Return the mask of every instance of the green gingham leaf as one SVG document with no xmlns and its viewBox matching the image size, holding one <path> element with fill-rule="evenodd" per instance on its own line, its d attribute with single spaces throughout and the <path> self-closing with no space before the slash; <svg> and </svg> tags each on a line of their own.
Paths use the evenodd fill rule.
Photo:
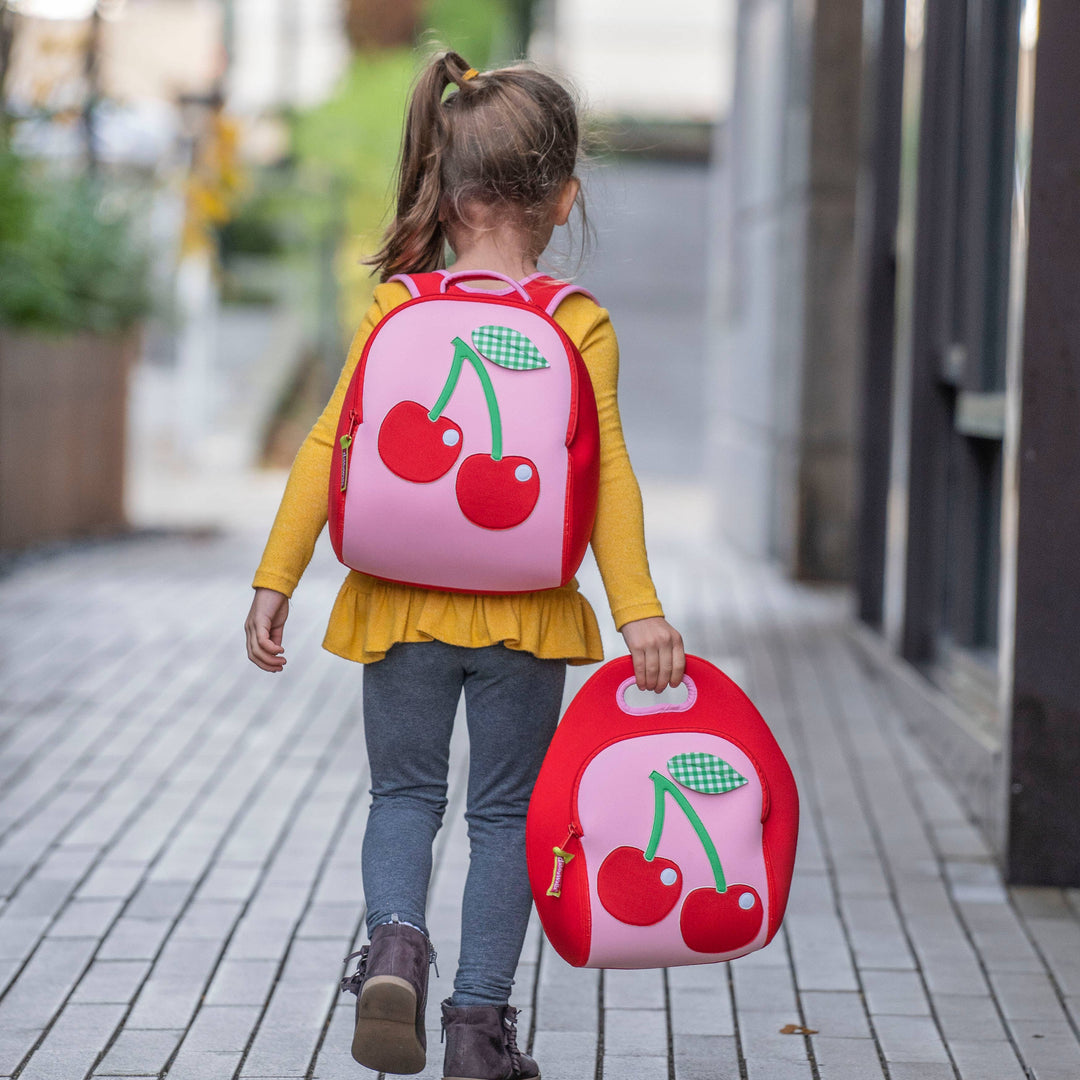
<svg viewBox="0 0 1080 1080">
<path fill-rule="evenodd" d="M 702 752 L 691 752 L 677 755 L 668 761 L 667 766 L 672 776 L 684 787 L 703 794 L 718 794 L 728 792 L 747 783 L 747 779 L 725 761 L 713 755 Z"/>
<path fill-rule="evenodd" d="M 531 370 L 550 367 L 548 362 L 529 338 L 524 334 L 509 327 L 496 325 L 486 325 L 478 328 L 472 332 L 472 340 L 477 351 L 493 364 L 512 370 Z"/>
</svg>

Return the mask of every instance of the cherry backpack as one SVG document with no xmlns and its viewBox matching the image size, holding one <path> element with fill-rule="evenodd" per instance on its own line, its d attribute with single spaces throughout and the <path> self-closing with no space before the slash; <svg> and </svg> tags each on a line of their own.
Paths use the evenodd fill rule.
<svg viewBox="0 0 1080 1080">
<path fill-rule="evenodd" d="M 599 429 L 594 393 L 582 356 L 552 316 L 564 296 L 583 289 L 537 274 L 521 284 L 494 272 L 435 272 L 394 277 L 408 287 L 413 298 L 389 312 L 371 333 L 346 393 L 336 436 L 336 454 L 329 481 L 329 526 L 335 553 L 346 566 L 384 579 L 438 589 L 479 593 L 514 593 L 552 588 L 568 583 L 579 566 L 593 530 L 599 477 Z M 464 286 L 463 279 L 494 278 L 508 283 L 502 291 Z"/>
<path fill-rule="evenodd" d="M 553 738 L 532 795 L 527 822 L 527 852 L 530 883 L 543 928 L 556 951 L 573 966 L 615 968 L 667 967 L 729 960 L 765 946 L 777 932 L 784 914 L 792 875 L 798 825 L 798 796 L 792 772 L 772 733 L 749 699 L 725 674 L 702 658 L 686 657 L 686 701 L 638 708 L 627 703 L 624 692 L 635 683 L 631 658 L 612 660 L 596 672 L 573 699 Z"/>
</svg>

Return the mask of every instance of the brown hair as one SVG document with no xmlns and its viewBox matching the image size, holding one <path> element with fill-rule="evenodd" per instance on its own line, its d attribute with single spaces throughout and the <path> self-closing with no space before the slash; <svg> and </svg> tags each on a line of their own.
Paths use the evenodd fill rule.
<svg viewBox="0 0 1080 1080">
<path fill-rule="evenodd" d="M 398 174 L 396 213 L 379 250 L 368 262 L 378 268 L 383 282 L 396 273 L 422 272 L 443 267 L 447 225 L 463 220 L 469 204 L 499 205 L 525 225 L 543 216 L 573 176 L 578 160 L 579 138 L 577 110 L 572 96 L 556 79 L 530 66 L 520 65 L 469 75 L 472 70 L 458 53 L 448 52 L 436 56 L 420 74 L 408 107 Z M 584 204 L 579 192 L 578 207 L 584 217 Z M 457 89 L 443 100 L 447 86 Z"/>
</svg>

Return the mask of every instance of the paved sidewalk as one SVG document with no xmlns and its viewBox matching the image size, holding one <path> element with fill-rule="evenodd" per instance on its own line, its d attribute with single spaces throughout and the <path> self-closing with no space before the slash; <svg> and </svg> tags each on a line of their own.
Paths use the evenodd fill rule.
<svg viewBox="0 0 1080 1080">
<path fill-rule="evenodd" d="M 319 650 L 322 625 L 341 575 L 322 549 L 299 591 L 288 627 L 289 667 L 281 678 L 258 672 L 242 655 L 241 624 L 258 543 L 236 535 L 219 539 L 130 541 L 77 551 L 24 567 L 0 582 L 0 894 L 0 1075 L 34 1080 L 153 1075 L 178 1080 L 373 1076 L 349 1058 L 352 998 L 335 993 L 343 956 L 357 944 L 362 915 L 359 853 L 367 806 L 358 669 Z M 650 495 L 652 562 L 670 613 L 696 651 L 720 663 L 747 687 L 793 759 L 805 810 L 794 891 L 784 931 L 766 950 L 727 965 L 656 971 L 599 973 L 568 968 L 532 929 L 516 981 L 523 1037 L 541 1061 L 545 1080 L 802 1080 L 1019 1080 L 1080 1078 L 1080 895 L 1059 890 L 1005 890 L 982 841 L 935 770 L 906 735 L 899 712 L 911 691 L 850 633 L 843 594 L 791 587 L 766 568 L 715 552 L 685 528 L 694 506 L 688 493 L 667 493 L 685 508 L 677 541 L 659 527 L 670 518 L 661 495 Z M 448 822 L 440 836 L 430 915 L 443 977 L 433 985 L 430 1024 L 452 979 L 467 845 L 461 812 L 466 745 L 457 742 Z M 434 1061 L 422 1077 L 441 1077 L 438 1031 L 430 1032 Z M 591 569 L 583 584 L 603 612 L 602 593 Z"/>
</svg>

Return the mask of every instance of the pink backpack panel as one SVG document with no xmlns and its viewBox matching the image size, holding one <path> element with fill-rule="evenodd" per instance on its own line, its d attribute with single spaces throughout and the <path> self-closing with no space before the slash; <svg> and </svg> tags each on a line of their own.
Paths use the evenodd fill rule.
<svg viewBox="0 0 1080 1080">
<path fill-rule="evenodd" d="M 530 883 L 545 932 L 557 951 L 572 965 L 611 968 L 666 967 L 729 960 L 765 946 L 777 932 L 785 911 L 793 866 L 798 822 L 798 795 L 790 768 L 766 724 L 742 691 L 716 667 L 697 657 L 687 657 L 687 701 L 637 709 L 626 704 L 625 691 L 634 683 L 632 661 L 627 656 L 604 665 L 574 698 L 556 732 L 533 793 L 526 827 Z"/>
<path fill-rule="evenodd" d="M 557 587 L 569 581 L 583 558 L 595 517 L 599 470 L 599 428 L 592 386 L 580 353 L 550 315 L 566 294 L 581 290 L 538 274 L 522 284 L 485 272 L 456 275 L 442 272 L 395 277 L 408 286 L 414 298 L 389 312 L 372 331 L 347 392 L 337 432 L 337 451 L 329 485 L 329 529 L 338 558 L 352 568 L 388 580 L 446 590 L 482 593 L 524 592 Z M 468 289 L 458 279 L 479 277 L 506 280 L 507 290 Z"/>
</svg>

